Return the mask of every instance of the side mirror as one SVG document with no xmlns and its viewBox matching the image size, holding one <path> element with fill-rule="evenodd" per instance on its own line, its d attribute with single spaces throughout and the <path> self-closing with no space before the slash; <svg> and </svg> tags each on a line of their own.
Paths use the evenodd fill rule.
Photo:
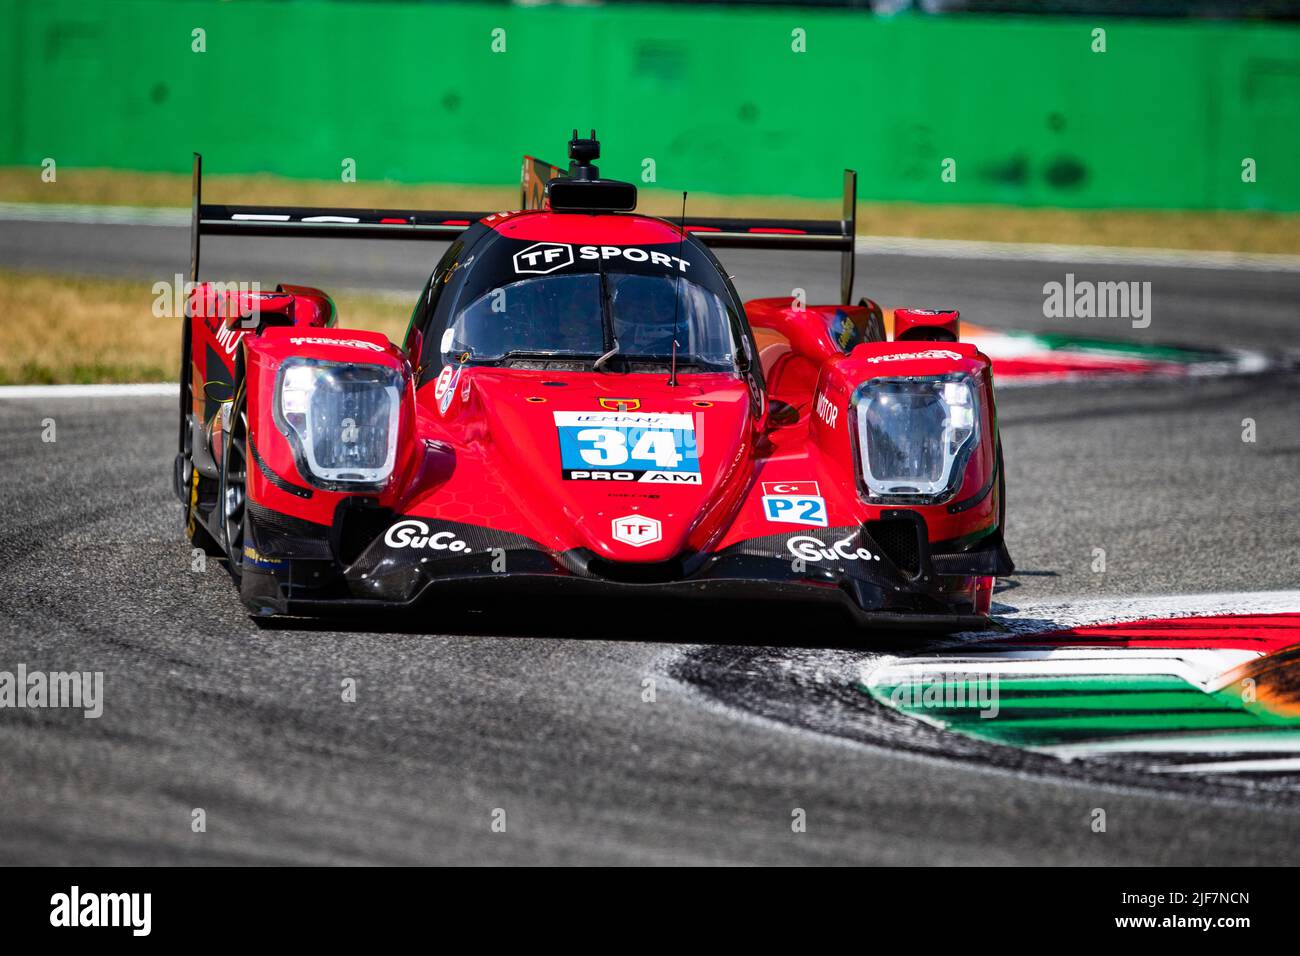
<svg viewBox="0 0 1300 956">
<path fill-rule="evenodd" d="M 206 398 L 219 404 L 223 404 L 232 400 L 234 389 L 231 383 L 216 380 L 205 382 L 202 389 Z"/>
<path fill-rule="evenodd" d="M 769 399 L 768 429 L 772 429 L 795 424 L 799 421 L 799 413 L 796 407 L 783 401 L 775 399 Z"/>
<path fill-rule="evenodd" d="M 423 336 L 421 330 L 412 327 L 405 341 L 403 350 L 406 354 L 413 375 L 418 378 L 422 367 Z"/>
</svg>

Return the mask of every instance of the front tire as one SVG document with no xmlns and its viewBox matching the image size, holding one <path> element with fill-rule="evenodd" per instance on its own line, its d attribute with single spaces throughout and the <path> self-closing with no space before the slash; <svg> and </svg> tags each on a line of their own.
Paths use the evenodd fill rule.
<svg viewBox="0 0 1300 956">
<path fill-rule="evenodd" d="M 247 524 L 247 444 L 248 428 L 245 395 L 242 384 L 233 401 L 230 428 L 225 438 L 220 475 L 218 499 L 224 548 L 232 577 L 238 582 L 242 577 Z"/>
</svg>

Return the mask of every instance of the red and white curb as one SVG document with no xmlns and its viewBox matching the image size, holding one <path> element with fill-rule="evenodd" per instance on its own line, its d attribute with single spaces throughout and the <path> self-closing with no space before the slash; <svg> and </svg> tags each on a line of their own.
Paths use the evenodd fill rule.
<svg viewBox="0 0 1300 956">
<path fill-rule="evenodd" d="M 1009 632 L 986 631 L 953 636 L 940 650 L 912 656 L 877 659 L 865 669 L 859 686 L 877 700 L 914 718 L 954 732 L 1064 760 L 1122 759 L 1156 774 L 1296 774 L 1300 766 L 1300 591 L 1263 592 L 1070 600 L 1027 605 L 997 618 Z"/>
</svg>

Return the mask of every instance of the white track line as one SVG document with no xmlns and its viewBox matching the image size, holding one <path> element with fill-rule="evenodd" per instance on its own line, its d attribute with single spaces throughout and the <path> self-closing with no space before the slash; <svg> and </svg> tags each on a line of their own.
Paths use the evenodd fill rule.
<svg viewBox="0 0 1300 956">
<path fill-rule="evenodd" d="M 162 396 L 177 397 L 179 386 L 175 383 L 134 383 L 136 384 L 26 385 L 0 386 L 0 400 L 13 399 L 87 398 L 156 397 Z"/>
<path fill-rule="evenodd" d="M 0 220 L 35 222 L 53 222 L 87 224 L 166 226 L 189 227 L 191 220 L 191 211 L 185 208 L 113 206 L 0 202 Z"/>
<path fill-rule="evenodd" d="M 887 254 L 952 259 L 1002 260 L 1062 263 L 1077 263 L 1266 271 L 1300 271 L 1300 256 L 1295 255 L 1037 243 L 1018 243 L 869 235 L 856 237 L 856 251 L 860 254 Z M 114 206 L 0 202 L 0 221 L 12 221 L 186 227 L 191 222 L 191 211 L 186 208 Z"/>
<path fill-rule="evenodd" d="M 990 678 L 1014 678 L 1019 676 L 1042 678 L 1072 677 L 1078 679 L 1122 674 L 1140 676 L 1160 674 L 1177 677 L 1204 691 L 1208 691 L 1224 672 L 1258 658 L 1259 651 L 1208 648 L 1164 649 L 1099 647 L 1093 648 L 998 650 L 996 656 L 956 657 L 937 655 L 931 658 L 904 661 L 873 670 L 864 682 L 872 686 L 922 681 L 937 675 L 967 674 Z M 982 645 L 993 650 L 995 645 Z"/>
<path fill-rule="evenodd" d="M 1165 773 L 1223 773 L 1300 771 L 1300 757 L 1245 760 L 1230 760 L 1204 763 L 1167 765 L 1154 765 L 1147 768 L 1150 772 Z"/>
<path fill-rule="evenodd" d="M 1300 733 L 1284 727 L 1273 730 L 1250 730 L 1164 735 L 1154 734 L 1147 737 L 1135 737 L 1026 748 L 1033 751 L 1068 760 L 1082 758 L 1126 753 L 1226 755 L 1237 753 L 1300 753 Z"/>
<path fill-rule="evenodd" d="M 1015 632 L 1025 634 L 1096 624 L 1138 621 L 1147 619 L 1229 615 L 1294 613 L 1300 609 L 1300 590 L 1217 593 L 1186 595 L 1140 595 L 1117 597 L 1079 597 L 1037 602 L 995 613 L 995 618 Z M 984 631 L 979 636 L 987 638 L 990 632 Z"/>
</svg>

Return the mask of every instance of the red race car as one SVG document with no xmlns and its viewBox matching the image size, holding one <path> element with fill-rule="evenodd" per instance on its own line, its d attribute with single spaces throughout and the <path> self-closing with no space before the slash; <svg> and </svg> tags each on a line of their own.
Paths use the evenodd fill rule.
<svg viewBox="0 0 1300 956">
<path fill-rule="evenodd" d="M 996 576 L 1014 570 L 1003 543 L 1004 484 L 990 361 L 972 345 L 960 343 L 957 312 L 896 309 L 890 341 L 881 309 L 866 298 L 851 306 L 856 175 L 846 170 L 843 217 L 838 221 L 666 220 L 635 214 L 636 186 L 599 177 L 599 144 L 573 134 L 568 171 L 525 158 L 522 211 L 497 214 L 203 205 L 199 159 L 196 155 L 191 290 L 184 327 L 177 484 L 193 544 L 226 557 L 245 604 L 256 614 L 324 614 L 343 607 L 408 608 L 430 595 L 544 591 L 831 601 L 863 623 L 958 628 L 985 624 Z M 450 242 L 424 288 L 400 346 L 377 333 L 336 327 L 334 303 L 320 290 L 284 284 L 266 293 L 198 282 L 199 239 L 211 235 L 432 239 Z M 809 305 L 790 299 L 741 300 L 710 248 L 833 249 L 842 254 L 842 305 Z"/>
</svg>

